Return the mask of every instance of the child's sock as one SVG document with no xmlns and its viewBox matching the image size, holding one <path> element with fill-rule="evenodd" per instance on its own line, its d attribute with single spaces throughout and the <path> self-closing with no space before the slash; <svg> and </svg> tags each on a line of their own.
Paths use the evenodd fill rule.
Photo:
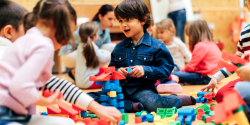
<svg viewBox="0 0 250 125">
<path fill-rule="evenodd" d="M 71 69 L 68 73 L 69 77 L 73 79 L 75 82 L 75 78 L 73 74 L 72 75 L 72 71 Z"/>
<path fill-rule="evenodd" d="M 177 95 L 178 98 L 183 102 L 183 106 L 191 105 L 195 105 L 196 103 L 196 99 L 194 97 L 185 95 Z"/>
<path fill-rule="evenodd" d="M 144 108 L 144 107 L 142 103 L 138 102 L 134 102 L 132 105 L 132 108 L 133 112 L 139 112 L 145 109 Z"/>
</svg>

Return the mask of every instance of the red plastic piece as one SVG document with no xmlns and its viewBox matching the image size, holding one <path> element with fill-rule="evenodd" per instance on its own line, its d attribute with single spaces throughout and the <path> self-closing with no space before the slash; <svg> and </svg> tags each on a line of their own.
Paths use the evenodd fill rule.
<svg viewBox="0 0 250 125">
<path fill-rule="evenodd" d="M 216 105 L 212 105 L 211 107 L 210 105 L 210 110 L 214 111 L 214 106 Z"/>
<path fill-rule="evenodd" d="M 108 67 L 104 68 L 104 73 L 111 73 L 116 71 L 115 67 L 113 65 L 112 67 Z"/>
<path fill-rule="evenodd" d="M 44 97 L 48 97 L 54 94 L 56 92 L 52 92 L 48 90 L 44 90 L 42 94 Z M 59 94 L 57 98 L 60 99 L 61 99 L 62 95 L 62 93 L 60 91 Z"/>
<path fill-rule="evenodd" d="M 64 114 L 72 115 L 72 116 L 80 114 L 79 113 L 79 112 L 73 109 L 73 108 L 66 104 L 62 102 L 59 102 L 58 105 L 61 110 L 61 113 Z"/>
<path fill-rule="evenodd" d="M 73 104 L 72 103 L 72 108 L 78 111 L 86 111 L 86 110 L 79 107 Z"/>
<path fill-rule="evenodd" d="M 47 106 L 47 113 L 50 114 L 60 114 L 61 112 L 61 110 L 53 105 L 49 105 L 51 106 Z"/>
<path fill-rule="evenodd" d="M 98 125 L 110 125 L 111 123 L 112 122 L 105 120 L 107 119 L 101 119 L 98 121 Z"/>
<path fill-rule="evenodd" d="M 93 117 L 92 122 L 98 122 L 99 120 L 99 118 L 94 118 Z"/>
<path fill-rule="evenodd" d="M 175 122 L 177 120 L 178 116 L 175 118 Z"/>
<path fill-rule="evenodd" d="M 142 118 L 140 117 L 135 117 L 135 123 L 142 123 Z"/>
<path fill-rule="evenodd" d="M 92 122 L 87 125 L 98 125 L 98 123 L 96 122 Z"/>
<path fill-rule="evenodd" d="M 233 72 L 237 70 L 239 68 L 237 66 L 230 64 L 227 63 L 221 60 L 220 60 L 218 64 L 218 67 L 222 67 L 220 68 L 226 67 L 229 72 Z"/>
<path fill-rule="evenodd" d="M 89 79 L 89 81 L 95 81 L 96 76 L 90 76 Z"/>
<path fill-rule="evenodd" d="M 75 123 L 80 122 L 84 122 L 84 120 L 81 116 L 79 119 L 78 117 L 75 121 Z"/>
<path fill-rule="evenodd" d="M 212 101 L 213 99 L 214 96 L 215 98 L 215 93 L 213 92 L 205 94 L 204 93 L 204 98 L 208 99 L 206 100 L 208 101 Z"/>
<path fill-rule="evenodd" d="M 208 117 L 207 119 L 206 117 L 206 123 L 211 123 L 212 119 L 212 117 Z"/>
<path fill-rule="evenodd" d="M 111 80 L 111 76 L 110 73 L 105 73 L 101 74 L 101 75 L 96 77 L 95 80 L 96 81 L 110 81 Z"/>
<path fill-rule="evenodd" d="M 206 114 L 205 113 L 203 109 L 198 109 L 197 112 L 197 118 L 198 120 L 202 120 L 202 115 Z"/>
<path fill-rule="evenodd" d="M 242 58 L 236 55 L 233 55 L 226 52 L 223 52 L 222 56 L 225 60 L 229 60 L 233 62 L 235 64 L 239 63 L 243 65 L 244 65 L 249 62 L 250 61 L 248 61 L 244 59 L 240 59 Z"/>
<path fill-rule="evenodd" d="M 126 77 L 125 77 L 118 72 L 113 72 L 112 75 L 111 80 L 119 80 L 126 79 Z"/>
<path fill-rule="evenodd" d="M 83 121 L 86 125 L 90 123 L 91 123 L 91 118 L 84 118 Z"/>
</svg>

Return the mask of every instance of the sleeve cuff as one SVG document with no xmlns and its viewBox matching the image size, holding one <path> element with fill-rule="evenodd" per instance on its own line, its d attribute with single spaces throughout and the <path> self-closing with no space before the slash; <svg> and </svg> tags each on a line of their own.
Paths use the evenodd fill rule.
<svg viewBox="0 0 250 125">
<path fill-rule="evenodd" d="M 152 78 L 152 72 L 153 72 L 151 67 L 149 66 L 143 66 L 144 70 L 144 77 L 143 75 L 144 78 L 149 79 L 151 76 Z"/>
<path fill-rule="evenodd" d="M 82 93 L 79 97 L 76 102 L 76 106 L 80 106 L 79 107 L 87 110 L 87 108 L 90 102 L 94 100 L 94 99 L 85 93 Z"/>
</svg>

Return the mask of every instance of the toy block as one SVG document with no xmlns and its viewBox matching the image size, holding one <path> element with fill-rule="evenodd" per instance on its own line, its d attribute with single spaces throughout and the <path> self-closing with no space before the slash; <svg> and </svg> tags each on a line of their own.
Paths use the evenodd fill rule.
<svg viewBox="0 0 250 125">
<path fill-rule="evenodd" d="M 101 119 L 98 121 L 98 125 L 110 125 L 110 121 L 108 121 L 105 119 Z"/>
<path fill-rule="evenodd" d="M 201 102 L 203 103 L 207 103 L 207 99 L 203 97 L 202 99 L 201 97 Z"/>
<path fill-rule="evenodd" d="M 202 104 L 204 105 L 197 107 L 195 110 L 196 115 L 197 113 L 198 108 L 199 109 L 203 109 L 205 111 L 210 110 L 207 104 Z"/>
<path fill-rule="evenodd" d="M 212 111 L 207 115 L 212 116 L 214 115 L 214 111 Z"/>
<path fill-rule="evenodd" d="M 72 108 L 78 111 L 86 111 L 86 110 L 77 106 L 73 104 L 72 103 Z"/>
<path fill-rule="evenodd" d="M 129 73 L 134 69 L 128 68 L 127 71 Z"/>
<path fill-rule="evenodd" d="M 140 117 L 135 117 L 135 123 L 142 123 L 142 118 Z"/>
<path fill-rule="evenodd" d="M 142 113 L 140 114 L 142 115 L 146 115 L 148 114 L 144 112 Z"/>
<path fill-rule="evenodd" d="M 116 88 L 116 92 L 119 93 L 123 92 L 122 91 L 122 89 L 123 88 L 120 87 Z"/>
<path fill-rule="evenodd" d="M 135 115 L 135 117 L 140 117 L 141 113 L 142 112 L 136 112 Z"/>
<path fill-rule="evenodd" d="M 125 110 L 123 109 L 118 109 L 121 113 L 125 113 Z"/>
<path fill-rule="evenodd" d="M 188 96 L 191 96 L 195 98 L 197 97 L 197 92 L 192 92 L 188 94 L 190 95 Z"/>
<path fill-rule="evenodd" d="M 206 124 L 206 119 L 210 117 L 210 116 L 205 114 L 205 115 L 202 116 L 202 122 L 203 120 Z"/>
<path fill-rule="evenodd" d="M 187 108 L 181 108 L 178 112 L 178 116 L 177 121 L 180 121 L 181 124 L 183 124 L 185 120 L 185 125 L 186 124 L 192 124 L 192 121 L 195 120 L 196 120 L 196 117 L 195 113 L 194 108 L 189 108 L 185 107 Z M 184 117 L 188 117 L 185 119 L 184 118 Z"/>
<path fill-rule="evenodd" d="M 89 79 L 89 81 L 95 81 L 96 76 L 90 76 Z"/>
<path fill-rule="evenodd" d="M 62 111 L 53 105 L 49 105 L 51 106 L 47 106 L 47 113 L 50 114 L 60 114 L 61 112 Z"/>
<path fill-rule="evenodd" d="M 108 103 L 104 102 L 102 102 L 101 105 L 106 106 L 110 106 Z"/>
<path fill-rule="evenodd" d="M 116 97 L 116 91 L 111 91 L 110 93 L 110 97 Z"/>
<path fill-rule="evenodd" d="M 100 97 L 100 101 L 104 102 L 105 101 L 109 101 L 110 99 L 110 97 L 105 95 L 101 95 Z"/>
<path fill-rule="evenodd" d="M 121 100 L 124 99 L 124 95 L 121 93 L 119 94 L 117 94 L 116 98 L 117 100 Z"/>
<path fill-rule="evenodd" d="M 46 112 L 41 112 L 41 115 L 46 115 L 47 117 L 48 113 Z"/>
<path fill-rule="evenodd" d="M 181 125 L 180 121 L 172 121 L 168 123 L 170 124 L 168 125 Z"/>
<path fill-rule="evenodd" d="M 84 118 L 82 121 L 87 125 L 87 124 L 91 123 L 91 118 Z"/>
<path fill-rule="evenodd" d="M 147 121 L 147 117 L 148 116 L 144 115 L 139 116 L 142 118 L 142 122 L 146 122 Z"/>
<path fill-rule="evenodd" d="M 210 105 L 210 110 L 214 111 L 214 106 L 216 105 L 212 105 L 211 107 Z"/>
<path fill-rule="evenodd" d="M 201 103 L 201 98 L 199 96 L 197 99 L 196 97 L 196 102 L 199 103 Z"/>
<path fill-rule="evenodd" d="M 78 115 L 80 113 L 78 112 L 68 105 L 62 102 L 59 102 L 58 105 L 61 110 L 61 113 L 64 114 L 74 115 Z"/>
<path fill-rule="evenodd" d="M 99 120 L 99 118 L 94 118 L 93 117 L 92 122 L 98 122 Z"/>
<path fill-rule="evenodd" d="M 87 111 L 80 111 L 81 117 L 87 116 Z"/>
<path fill-rule="evenodd" d="M 157 115 L 160 114 L 165 114 L 165 109 L 161 108 L 157 108 Z"/>
<path fill-rule="evenodd" d="M 122 116 L 122 120 L 124 120 L 126 124 L 129 122 L 129 118 L 128 113 L 123 113 Z"/>
<path fill-rule="evenodd" d="M 222 52 L 224 53 L 222 55 L 223 59 L 232 61 L 234 64 L 240 63 L 240 64 L 244 65 L 250 61 L 244 60 L 246 59 L 241 59 L 241 57 L 234 55 L 232 55 L 226 52 Z"/>
<path fill-rule="evenodd" d="M 110 105 L 113 106 L 117 105 L 117 100 L 115 99 L 110 99 Z"/>
<path fill-rule="evenodd" d="M 126 77 L 125 77 L 118 72 L 113 72 L 112 75 L 111 80 L 119 80 L 126 79 Z"/>
<path fill-rule="evenodd" d="M 117 107 L 121 108 L 124 107 L 124 101 L 119 101 L 116 106 Z"/>
<path fill-rule="evenodd" d="M 112 67 L 108 67 L 104 68 L 104 73 L 111 73 L 116 71 L 115 67 L 113 65 Z"/>
<path fill-rule="evenodd" d="M 95 78 L 95 81 L 110 81 L 111 77 L 110 73 L 104 73 L 100 75 Z"/>
<path fill-rule="evenodd" d="M 110 91 L 116 91 L 116 88 L 114 83 L 110 83 Z"/>
<path fill-rule="evenodd" d="M 154 116 L 157 114 L 154 112 L 149 113 L 152 114 Z"/>
<path fill-rule="evenodd" d="M 97 117 L 97 116 L 93 114 L 89 114 L 88 117 L 90 117 L 92 119 Z"/>
<path fill-rule="evenodd" d="M 55 93 L 56 92 L 52 92 L 48 90 L 44 90 L 42 94 L 44 97 L 49 97 Z M 60 91 L 57 97 L 57 99 L 61 99 L 62 95 L 62 93 Z"/>
<path fill-rule="evenodd" d="M 161 116 L 157 115 L 155 115 L 154 120 L 154 122 L 159 122 L 161 120 Z"/>
<path fill-rule="evenodd" d="M 162 118 L 160 119 L 164 119 L 165 118 L 165 114 L 156 114 L 158 115 Z"/>
<path fill-rule="evenodd" d="M 222 67 L 220 68 L 226 67 L 229 72 L 233 72 L 237 70 L 239 68 L 237 66 L 230 64 L 227 63 L 221 60 L 220 60 L 218 64 L 218 67 Z"/>
<path fill-rule="evenodd" d="M 197 112 L 197 118 L 198 120 L 202 120 L 202 115 L 206 114 L 205 113 L 203 109 L 198 109 Z"/>
<path fill-rule="evenodd" d="M 148 112 L 144 110 L 142 110 L 141 113 L 144 113 L 144 111 L 147 115 L 148 113 Z"/>
<path fill-rule="evenodd" d="M 154 118 L 155 117 L 151 114 L 148 114 L 146 115 L 147 119 L 148 122 L 153 122 Z"/>
<path fill-rule="evenodd" d="M 212 117 L 207 117 L 206 119 L 206 123 L 211 123 L 212 119 Z"/>
</svg>

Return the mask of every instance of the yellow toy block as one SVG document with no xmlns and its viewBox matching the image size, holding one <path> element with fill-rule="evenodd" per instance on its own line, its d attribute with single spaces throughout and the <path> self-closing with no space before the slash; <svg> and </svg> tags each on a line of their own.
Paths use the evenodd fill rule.
<svg viewBox="0 0 250 125">
<path fill-rule="evenodd" d="M 78 122 L 74 125 L 86 125 L 86 124 L 82 122 Z"/>
<path fill-rule="evenodd" d="M 144 112 L 140 115 L 148 115 L 146 114 L 148 113 Z"/>
<path fill-rule="evenodd" d="M 64 117 L 68 118 L 69 116 L 70 115 L 62 114 L 48 114 L 48 116 L 55 116 L 60 117 Z"/>
<path fill-rule="evenodd" d="M 243 110 L 241 111 L 236 113 L 230 116 L 229 117 L 225 122 L 226 123 L 232 123 L 233 122 L 239 125 L 248 125 L 249 124 L 246 116 Z"/>
<path fill-rule="evenodd" d="M 158 122 L 154 122 L 154 125 L 164 125 L 162 123 Z"/>
<path fill-rule="evenodd" d="M 156 116 L 156 113 L 154 112 L 149 113 L 152 114 L 154 116 Z"/>
<path fill-rule="evenodd" d="M 107 95 L 110 96 L 110 92 L 107 92 Z"/>
<path fill-rule="evenodd" d="M 161 116 L 157 115 L 154 117 L 154 122 L 160 122 L 161 118 Z"/>
<path fill-rule="evenodd" d="M 194 98 L 197 97 L 197 92 L 192 92 L 188 94 L 190 95 L 188 96 L 193 96 Z"/>
<path fill-rule="evenodd" d="M 108 94 L 111 94 L 108 96 L 112 97 L 116 97 L 116 91 L 112 91 Z"/>
</svg>

